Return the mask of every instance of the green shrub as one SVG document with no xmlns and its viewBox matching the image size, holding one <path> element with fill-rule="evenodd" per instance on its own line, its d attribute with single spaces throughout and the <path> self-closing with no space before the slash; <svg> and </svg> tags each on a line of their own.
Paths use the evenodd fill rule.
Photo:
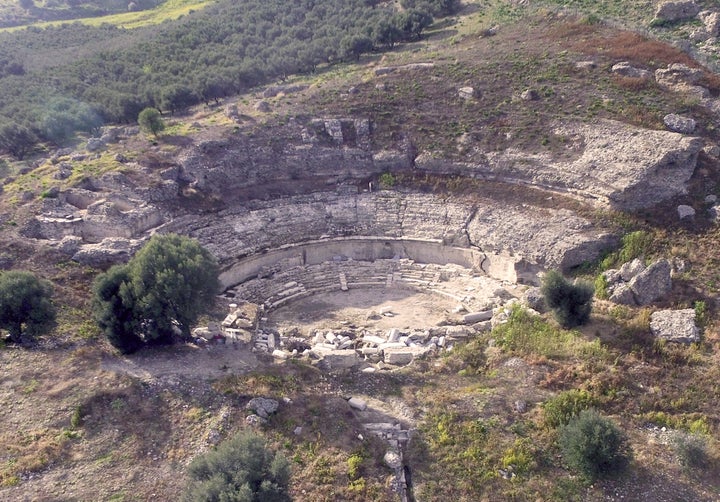
<svg viewBox="0 0 720 502">
<path fill-rule="evenodd" d="M 596 276 L 594 283 L 595 296 L 600 299 L 609 299 L 608 288 L 608 283 L 606 277 L 601 273 Z"/>
<path fill-rule="evenodd" d="M 547 425 L 551 427 L 556 427 L 565 425 L 582 411 L 592 407 L 595 401 L 589 391 L 572 389 L 561 393 L 545 402 L 542 406 L 544 415 L 544 420 Z"/>
<path fill-rule="evenodd" d="M 56 320 L 56 310 L 51 300 L 53 288 L 49 282 L 41 279 L 29 271 L 11 270 L 0 273 L 0 328 L 7 330 L 13 343 L 21 343 L 24 338 L 33 338 L 50 327 Z"/>
<path fill-rule="evenodd" d="M 184 496 L 186 502 L 217 501 L 237 501 L 241 502 L 270 501 L 281 502 L 290 500 L 287 490 L 290 476 L 289 462 L 279 453 L 273 452 L 266 447 L 262 438 L 251 432 L 242 432 L 233 438 L 220 444 L 217 449 L 194 459 L 188 469 L 190 482 Z"/>
<path fill-rule="evenodd" d="M 680 462 L 685 467 L 703 467 L 707 464 L 708 458 L 706 441 L 704 437 L 696 434 L 691 434 L 683 432 L 679 432 L 673 437 L 672 444 Z"/>
<path fill-rule="evenodd" d="M 380 187 L 385 189 L 393 187 L 396 183 L 396 177 L 391 173 L 387 172 L 380 175 L 379 179 L 379 183 Z"/>
<path fill-rule="evenodd" d="M 71 416 L 70 425 L 72 429 L 76 429 L 82 426 L 83 420 L 83 409 L 81 405 L 75 406 L 75 408 Z"/>
<path fill-rule="evenodd" d="M 358 453 L 354 453 L 349 457 L 347 462 L 348 466 L 348 475 L 351 481 L 356 480 L 361 477 L 361 470 L 363 462 L 363 458 L 362 454 Z"/>
<path fill-rule="evenodd" d="M 163 131 L 166 127 L 160 112 L 156 108 L 148 107 L 143 109 L 138 116 L 138 123 L 141 129 L 145 131 L 153 134 L 153 136 L 157 138 L 158 134 Z"/>
<path fill-rule="evenodd" d="M 644 256 L 649 253 L 654 241 L 652 234 L 645 231 L 635 231 L 627 234 L 622 237 L 622 241 L 620 249 L 610 254 L 603 259 L 600 265 L 601 270 L 606 270 L 630 261 L 636 258 Z"/>
<path fill-rule="evenodd" d="M 703 328 L 707 325 L 708 319 L 708 312 L 707 305 L 705 301 L 696 301 L 694 304 L 694 308 L 695 312 L 696 322 L 699 327 Z"/>
<path fill-rule="evenodd" d="M 544 276 L 541 290 L 546 303 L 553 312 L 559 323 L 565 328 L 569 328 L 585 324 L 589 319 L 592 308 L 592 300 L 594 292 L 593 286 L 588 283 L 580 282 L 572 284 L 557 271 L 549 271 Z"/>
<path fill-rule="evenodd" d="M 609 419 L 601 416 L 597 411 L 591 409 L 582 411 L 561 428 L 559 442 L 565 460 L 569 466 L 591 480 L 606 475 L 620 471 L 627 463 L 629 456 L 629 451 L 627 447 L 627 440 L 623 432 Z"/>
<path fill-rule="evenodd" d="M 537 463 L 535 459 L 536 454 L 536 450 L 530 438 L 520 438 L 515 441 L 512 447 L 508 448 L 505 452 L 501 462 L 504 469 L 512 468 L 514 473 L 518 475 L 522 475 L 527 473 L 533 469 Z"/>
<path fill-rule="evenodd" d="M 158 235 L 152 237 L 140 251 L 125 265 L 116 265 L 97 277 L 93 285 L 93 312 L 95 319 L 112 344 L 122 352 L 129 353 L 137 350 L 146 344 L 162 344 L 172 342 L 176 336 L 189 340 L 191 327 L 199 317 L 214 301 L 219 288 L 217 263 L 214 257 L 194 239 L 174 234 Z"/>
</svg>

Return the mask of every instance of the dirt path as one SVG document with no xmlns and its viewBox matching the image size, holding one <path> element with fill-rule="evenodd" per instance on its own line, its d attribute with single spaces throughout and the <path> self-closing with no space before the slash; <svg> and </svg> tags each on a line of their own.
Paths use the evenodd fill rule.
<svg viewBox="0 0 720 502">
<path fill-rule="evenodd" d="M 259 363 L 254 354 L 249 350 L 238 344 L 222 344 L 205 347 L 199 347 L 189 344 L 184 346 L 177 346 L 162 348 L 147 349 L 128 356 L 116 357 L 103 359 L 102 366 L 104 370 L 120 373 L 124 373 L 145 381 L 149 381 L 171 376 L 179 376 L 202 379 L 221 377 L 229 373 L 245 373 L 258 367 Z"/>
</svg>

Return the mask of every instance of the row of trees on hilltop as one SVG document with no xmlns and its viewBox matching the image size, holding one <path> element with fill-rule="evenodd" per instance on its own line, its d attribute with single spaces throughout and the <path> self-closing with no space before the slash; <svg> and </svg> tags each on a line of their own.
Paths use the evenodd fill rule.
<svg viewBox="0 0 720 502">
<path fill-rule="evenodd" d="M 284 79 L 293 74 L 314 72 L 318 65 L 358 59 L 364 53 L 389 49 L 398 43 L 417 39 L 433 21 L 433 15 L 445 15 L 459 6 L 455 0 L 405 1 L 405 9 L 397 11 L 390 4 L 361 0 L 317 0 L 289 3 L 283 0 L 247 0 L 240 2 L 225 0 L 175 22 L 169 22 L 153 29 L 142 29 L 130 44 L 126 30 L 104 26 L 97 28 L 72 25 L 42 30 L 32 29 L 0 36 L 0 132 L 9 126 L 27 130 L 26 144 L 41 141 L 62 142 L 71 131 L 91 131 L 101 122 L 131 122 L 146 106 L 172 113 L 201 102 L 209 103 L 275 79 Z M 21 158 L 28 150 L 12 151 L 0 136 L 0 148 Z M 108 40 L 118 39 L 121 49 L 108 49 Z"/>
</svg>

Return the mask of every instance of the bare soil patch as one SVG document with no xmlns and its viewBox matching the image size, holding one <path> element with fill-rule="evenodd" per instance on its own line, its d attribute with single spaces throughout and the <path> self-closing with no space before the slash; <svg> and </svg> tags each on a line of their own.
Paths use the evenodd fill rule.
<svg viewBox="0 0 720 502">
<path fill-rule="evenodd" d="M 297 327 L 304 333 L 337 328 L 342 325 L 374 329 L 407 328 L 433 326 L 447 319 L 457 303 L 448 298 L 425 293 L 395 289 L 353 289 L 346 292 L 336 292 L 320 294 L 294 302 L 271 313 L 269 317 L 270 325 L 276 329 L 281 330 Z"/>
</svg>

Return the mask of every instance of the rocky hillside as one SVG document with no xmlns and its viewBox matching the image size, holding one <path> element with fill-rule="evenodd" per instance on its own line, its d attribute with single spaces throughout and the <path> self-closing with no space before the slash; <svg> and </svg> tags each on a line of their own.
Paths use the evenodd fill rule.
<svg viewBox="0 0 720 502">
<path fill-rule="evenodd" d="M 564 500 L 718 500 L 720 472 L 716 298 L 720 279 L 716 261 L 720 155 L 718 111 L 720 80 L 713 64 L 720 16 L 711 2 L 538 2 L 465 2 L 459 14 L 433 25 L 424 38 L 384 53 L 363 55 L 356 63 L 329 66 L 208 105 L 165 116 L 167 130 L 155 139 L 128 125 L 106 126 L 99 135 L 40 152 L 24 160 L 0 159 L 0 268 L 31 270 L 53 282 L 59 314 L 56 327 L 28 346 L 4 345 L 0 351 L 4 427 L 0 437 L 0 498 L 19 500 L 176 500 L 183 493 L 189 461 L 242 429 L 252 427 L 292 461 L 291 496 L 298 500 Z M 195 237 L 219 259 L 225 290 L 203 320 L 203 334 L 223 327 L 227 343 L 173 346 L 121 357 L 99 334 L 90 314 L 90 283 L 100 271 L 129 259 L 153 233 L 175 232 Z M 624 471 L 591 483 L 576 474 L 562 454 L 551 412 L 566 398 L 596 409 L 622 429 L 632 454 Z M 595 282 L 595 303 L 590 322 L 578 330 L 562 330 L 540 303 L 535 286 L 550 268 Z M 533 308 L 531 314 L 517 314 L 520 303 Z"/>
</svg>

